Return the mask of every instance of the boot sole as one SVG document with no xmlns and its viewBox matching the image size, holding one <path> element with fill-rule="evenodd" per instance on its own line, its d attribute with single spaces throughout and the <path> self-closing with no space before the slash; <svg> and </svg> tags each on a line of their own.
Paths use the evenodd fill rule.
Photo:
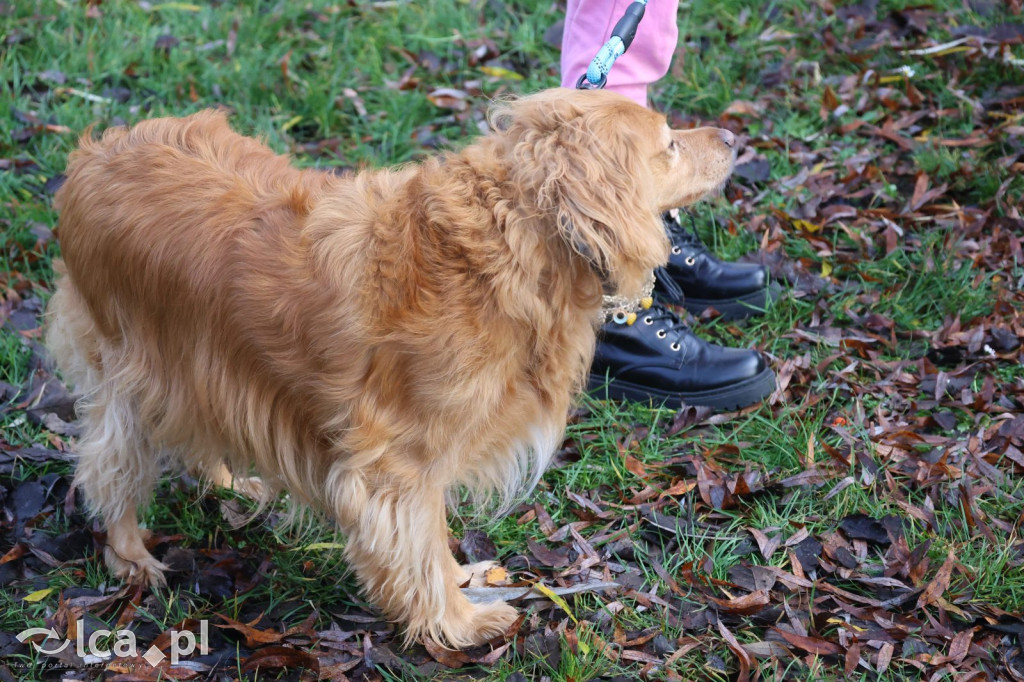
<svg viewBox="0 0 1024 682">
<path fill-rule="evenodd" d="M 691 314 L 698 316 L 709 308 L 713 308 L 719 312 L 723 321 L 730 321 L 764 314 L 773 301 L 779 298 L 781 287 L 777 282 L 772 282 L 766 287 L 737 298 L 716 300 L 708 299 L 701 299 L 684 296 L 681 306 L 677 303 L 668 304 L 677 310 L 681 307 Z"/>
<path fill-rule="evenodd" d="M 706 406 L 722 411 L 734 411 L 761 402 L 773 392 L 776 386 L 775 372 L 768 366 L 762 372 L 740 383 L 707 391 L 693 392 L 671 392 L 640 385 L 616 379 L 609 380 L 606 376 L 594 374 L 589 375 L 587 392 L 599 399 L 616 400 L 627 400 L 675 409 L 679 409 L 683 404 L 695 406 Z"/>
</svg>

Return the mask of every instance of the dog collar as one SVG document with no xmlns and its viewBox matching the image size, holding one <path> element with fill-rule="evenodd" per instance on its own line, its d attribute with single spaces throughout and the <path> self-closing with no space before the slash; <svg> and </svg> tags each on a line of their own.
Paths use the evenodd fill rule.
<svg viewBox="0 0 1024 682">
<path fill-rule="evenodd" d="M 602 322 L 610 320 L 619 324 L 633 325 L 637 317 L 636 311 L 649 309 L 653 303 L 653 291 L 655 283 L 655 278 L 653 270 L 649 275 L 641 296 L 636 298 L 632 298 L 616 295 L 604 295 L 600 314 Z"/>
</svg>

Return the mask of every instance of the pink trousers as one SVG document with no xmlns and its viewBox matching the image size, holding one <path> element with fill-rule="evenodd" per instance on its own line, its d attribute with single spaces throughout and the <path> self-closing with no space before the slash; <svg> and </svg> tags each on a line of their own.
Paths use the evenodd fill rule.
<svg viewBox="0 0 1024 682">
<path fill-rule="evenodd" d="M 643 106 L 647 106 L 647 87 L 667 73 L 678 39 L 677 14 L 680 0 L 649 0 L 635 38 L 628 50 L 616 61 L 609 74 L 606 88 L 629 97 Z M 573 88 L 603 44 L 609 39 L 612 29 L 632 0 L 567 0 L 566 18 L 562 42 L 561 69 L 563 87 Z"/>
</svg>

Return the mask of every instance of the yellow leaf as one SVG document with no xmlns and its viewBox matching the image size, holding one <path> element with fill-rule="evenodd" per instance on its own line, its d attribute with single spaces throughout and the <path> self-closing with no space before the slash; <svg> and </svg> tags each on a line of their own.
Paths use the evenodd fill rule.
<svg viewBox="0 0 1024 682">
<path fill-rule="evenodd" d="M 833 266 L 827 262 L 822 262 L 822 268 L 821 277 L 829 277 L 833 270 Z"/>
<path fill-rule="evenodd" d="M 285 123 L 281 128 L 282 132 L 285 132 L 298 123 L 303 119 L 302 115 L 296 115 Z"/>
<path fill-rule="evenodd" d="M 793 226 L 800 230 L 812 233 L 822 230 L 822 226 L 806 220 L 797 219 L 792 221 Z"/>
<path fill-rule="evenodd" d="M 492 66 L 483 66 L 479 69 L 487 75 L 494 77 L 515 80 L 522 80 L 525 78 L 520 74 L 504 67 Z"/>
<path fill-rule="evenodd" d="M 344 544 L 329 542 L 319 542 L 317 543 L 313 543 L 304 547 L 298 548 L 293 551 L 314 551 L 325 550 L 344 549 L 345 545 Z"/>
<path fill-rule="evenodd" d="M 826 622 L 838 625 L 846 626 L 859 632 L 865 632 L 866 628 L 860 627 L 852 623 L 848 623 L 848 622 L 842 619 L 833 617 L 834 618 L 828 618 Z"/>
<path fill-rule="evenodd" d="M 971 46 L 963 45 L 949 48 L 945 50 L 940 51 L 933 54 L 934 57 L 944 56 L 957 53 L 971 51 L 969 50 L 975 49 Z"/>
<path fill-rule="evenodd" d="M 53 592 L 54 588 L 46 588 L 35 591 L 25 596 L 23 600 L 27 602 L 34 603 L 39 602 Z"/>
<path fill-rule="evenodd" d="M 567 603 L 562 597 L 558 595 L 539 581 L 532 586 L 546 596 L 564 611 L 570 618 L 573 622 L 578 624 L 578 620 L 571 611 Z"/>
<path fill-rule="evenodd" d="M 496 566 L 489 569 L 485 572 L 485 580 L 488 585 L 500 585 L 507 582 L 508 576 L 506 570 L 500 566 Z"/>
<path fill-rule="evenodd" d="M 198 5 L 180 2 L 166 2 L 150 7 L 150 11 L 171 10 L 194 12 L 199 12 L 202 8 Z"/>
</svg>

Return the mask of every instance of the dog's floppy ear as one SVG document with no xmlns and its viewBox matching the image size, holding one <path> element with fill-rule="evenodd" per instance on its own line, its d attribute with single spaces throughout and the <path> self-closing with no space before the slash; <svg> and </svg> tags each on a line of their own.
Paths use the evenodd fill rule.
<svg viewBox="0 0 1024 682">
<path fill-rule="evenodd" d="M 629 101 L 602 106 L 579 105 L 579 97 L 560 97 L 545 93 L 543 97 L 536 96 L 506 103 L 492 110 L 491 124 L 508 139 L 512 179 L 536 205 L 538 212 L 553 217 L 552 223 L 568 247 L 599 273 L 610 292 L 635 298 L 647 283 L 651 270 L 666 261 L 669 245 L 650 192 L 650 167 L 635 143 L 637 132 L 629 128 Z"/>
</svg>

